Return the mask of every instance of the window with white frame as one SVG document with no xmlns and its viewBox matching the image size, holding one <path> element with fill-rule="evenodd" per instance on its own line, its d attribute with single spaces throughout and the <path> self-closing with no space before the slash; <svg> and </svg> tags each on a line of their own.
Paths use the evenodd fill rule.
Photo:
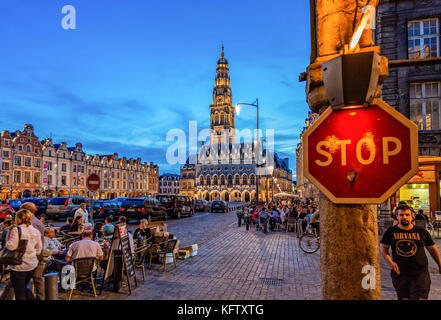
<svg viewBox="0 0 441 320">
<path fill-rule="evenodd" d="M 419 130 L 437 130 L 441 129 L 441 114 L 440 110 L 441 106 L 441 82 L 426 82 L 422 83 L 410 83 L 410 119 L 417 124 Z"/>
<path fill-rule="evenodd" d="M 408 21 L 408 59 L 420 59 L 438 57 L 440 56 L 439 41 L 440 34 L 439 27 L 439 19 L 435 18 L 431 19 L 427 19 L 415 21 Z"/>
</svg>

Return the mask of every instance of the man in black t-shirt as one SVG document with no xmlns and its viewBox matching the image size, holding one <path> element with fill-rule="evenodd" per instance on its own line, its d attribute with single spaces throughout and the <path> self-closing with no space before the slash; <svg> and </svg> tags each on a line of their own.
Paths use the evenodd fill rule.
<svg viewBox="0 0 441 320">
<path fill-rule="evenodd" d="M 381 254 L 391 268 L 391 275 L 393 284 L 399 300 L 406 300 L 411 299 L 415 300 L 428 298 L 431 282 L 428 270 L 428 260 L 424 250 L 425 246 L 438 266 L 439 270 L 441 274 L 441 260 L 439 252 L 431 236 L 425 228 L 414 226 L 412 223 L 412 209 L 406 205 L 399 205 L 396 211 L 397 213 L 398 224 L 386 230 L 381 241 Z M 392 247 L 392 259 L 389 253 L 389 247 Z"/>
</svg>

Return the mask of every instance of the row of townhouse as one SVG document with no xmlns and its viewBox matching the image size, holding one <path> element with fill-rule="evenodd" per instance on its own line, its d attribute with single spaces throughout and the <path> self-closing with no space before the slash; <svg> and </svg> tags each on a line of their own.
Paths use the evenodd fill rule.
<svg viewBox="0 0 441 320">
<path fill-rule="evenodd" d="M 158 193 L 159 177 L 159 168 L 151 162 L 142 162 L 140 158 L 136 159 L 119 158 L 117 153 L 110 155 L 86 155 L 80 142 L 73 147 L 68 147 L 66 143 L 54 144 L 51 138 L 41 141 L 35 136 L 33 125 L 26 124 L 22 131 L 11 132 L 5 131 L 1 132 L 0 147 L 0 195 L 0 199 L 14 198 L 68 196 L 90 196 L 86 183 L 87 177 L 92 173 L 99 174 L 101 182 L 100 190 L 95 194 L 95 198 L 106 199 L 129 196 L 153 196 Z"/>
</svg>

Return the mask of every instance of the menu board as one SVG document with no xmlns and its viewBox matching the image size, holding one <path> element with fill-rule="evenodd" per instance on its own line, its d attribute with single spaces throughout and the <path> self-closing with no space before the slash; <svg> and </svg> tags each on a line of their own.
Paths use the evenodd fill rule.
<svg viewBox="0 0 441 320">
<path fill-rule="evenodd" d="M 114 251 L 120 248 L 122 254 L 124 267 L 126 271 L 127 281 L 129 289 L 129 294 L 131 294 L 131 281 L 134 277 L 135 282 L 135 286 L 137 286 L 137 282 L 133 259 L 132 254 L 127 227 L 128 226 L 124 223 L 120 224 L 116 224 L 113 235 L 109 253 L 108 261 L 105 274 L 103 278 L 103 283 L 113 274 L 114 266 Z M 102 284 L 101 291 L 102 291 L 103 286 Z"/>
<path fill-rule="evenodd" d="M 128 277 L 131 278 L 135 276 L 135 272 L 132 253 L 126 224 L 124 224 L 119 226 L 119 232 L 124 263 Z"/>
</svg>

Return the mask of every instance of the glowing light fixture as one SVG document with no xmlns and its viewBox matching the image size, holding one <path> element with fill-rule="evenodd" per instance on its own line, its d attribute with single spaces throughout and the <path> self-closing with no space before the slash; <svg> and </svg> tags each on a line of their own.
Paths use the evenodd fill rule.
<svg viewBox="0 0 441 320">
<path fill-rule="evenodd" d="M 369 21 L 371 14 L 370 8 L 368 8 L 362 16 L 362 17 L 357 26 L 356 30 L 352 36 L 349 48 L 350 51 L 354 51 L 358 43 L 365 28 Z"/>
<path fill-rule="evenodd" d="M 237 104 L 235 107 L 235 111 L 238 117 L 240 114 L 241 108 L 240 104 Z"/>
</svg>

